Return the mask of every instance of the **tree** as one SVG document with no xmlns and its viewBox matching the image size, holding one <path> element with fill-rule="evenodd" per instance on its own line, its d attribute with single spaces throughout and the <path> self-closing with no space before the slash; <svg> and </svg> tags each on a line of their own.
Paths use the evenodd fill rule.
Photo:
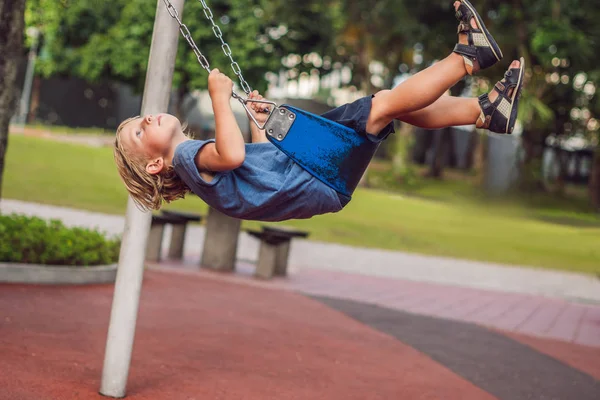
<svg viewBox="0 0 600 400">
<path fill-rule="evenodd" d="M 590 117 L 587 121 L 588 128 L 591 132 L 591 139 L 592 143 L 595 143 L 595 152 L 591 167 L 591 173 L 589 185 L 590 200 L 593 208 L 599 212 L 600 212 L 600 123 L 598 118 L 600 115 L 600 96 L 595 96 L 589 101 L 589 106 L 591 111 L 591 115 L 596 117 Z M 589 74 L 589 82 L 600 83 L 600 69 L 597 69 Z"/>
<path fill-rule="evenodd" d="M 78 76 L 88 81 L 112 80 L 131 84 L 138 92 L 143 89 L 156 7 L 144 0 L 117 0 L 112 2 L 78 1 L 28 0 L 28 24 L 39 26 L 46 37 L 38 70 L 45 76 L 68 74 Z M 220 26 L 225 42 L 229 44 L 234 58 L 239 64 L 245 79 L 253 89 L 264 91 L 268 85 L 264 75 L 268 71 L 277 71 L 281 66 L 281 58 L 293 51 L 323 48 L 328 39 L 331 25 L 325 20 L 326 14 L 319 14 L 326 8 L 316 0 L 295 5 L 295 12 L 290 11 L 289 3 L 279 0 L 272 1 L 234 0 L 215 0 L 206 2 L 211 8 L 215 23 Z M 236 80 L 231 67 L 231 61 L 223 54 L 221 42 L 214 35 L 210 22 L 206 20 L 201 1 L 187 0 L 180 18 L 190 31 L 192 37 L 213 68 L 218 68 Z M 180 99 L 192 89 L 202 89 L 207 87 L 207 72 L 202 68 L 187 41 L 180 37 L 173 81 Z"/>
<path fill-rule="evenodd" d="M 591 92 L 583 90 L 588 83 L 595 88 L 596 84 L 590 72 L 598 70 L 598 44 L 600 40 L 600 30 L 597 23 L 599 12 L 593 4 L 576 0 L 514 0 L 509 3 L 498 0 L 488 0 L 486 7 L 492 17 L 487 24 L 493 31 L 508 60 L 524 56 L 527 66 L 525 87 L 520 107 L 520 120 L 523 125 L 523 146 L 525 154 L 522 167 L 522 187 L 531 190 L 545 189 L 540 176 L 542 151 L 549 136 L 568 137 L 574 135 L 591 136 L 587 124 L 594 115 L 572 111 L 590 110 L 588 105 L 595 95 L 595 89 Z M 489 73 L 483 72 L 483 76 L 493 79 Z M 582 119 L 576 117 L 583 114 L 587 117 Z"/>
<path fill-rule="evenodd" d="M 0 0 L 0 53 L 2 56 L 0 58 L 0 198 L 2 187 L 2 179 L 8 142 L 9 124 L 15 110 L 16 101 L 16 89 L 15 85 L 16 81 L 18 63 L 22 56 L 22 49 L 25 0 Z"/>
</svg>

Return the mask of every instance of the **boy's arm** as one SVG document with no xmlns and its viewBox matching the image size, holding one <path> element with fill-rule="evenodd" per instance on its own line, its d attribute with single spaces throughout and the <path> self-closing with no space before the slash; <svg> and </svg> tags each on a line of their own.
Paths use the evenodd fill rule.
<svg viewBox="0 0 600 400">
<path fill-rule="evenodd" d="M 235 169 L 243 164 L 245 157 L 245 143 L 239 126 L 236 120 L 230 104 L 230 100 L 233 87 L 233 83 L 225 74 L 220 73 L 218 69 L 214 69 L 210 74 L 208 80 L 209 92 L 212 102 L 215 120 L 215 142 L 205 145 L 196 157 L 196 165 L 200 171 L 225 171 Z"/>
</svg>

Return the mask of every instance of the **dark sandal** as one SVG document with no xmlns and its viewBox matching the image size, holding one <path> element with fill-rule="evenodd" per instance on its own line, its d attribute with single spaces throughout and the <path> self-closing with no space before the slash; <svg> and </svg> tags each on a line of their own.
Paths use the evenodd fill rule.
<svg viewBox="0 0 600 400">
<path fill-rule="evenodd" d="M 503 58 L 501 50 L 496 42 L 485 26 L 484 22 L 471 3 L 467 0 L 460 0 L 461 4 L 456 12 L 456 16 L 460 23 L 458 29 L 458 33 L 466 33 L 468 38 L 468 45 L 457 43 L 454 49 L 454 52 L 463 56 L 466 68 L 469 75 L 473 74 L 474 61 L 477 61 L 481 70 L 485 69 L 492 66 Z M 471 18 L 475 18 L 479 30 L 471 26 Z"/>
<path fill-rule="evenodd" d="M 493 132 L 512 134 L 517 117 L 519 100 L 523 83 L 524 69 L 524 58 L 520 58 L 520 64 L 519 68 L 512 68 L 507 71 L 504 79 L 496 83 L 494 89 L 499 93 L 497 98 L 492 104 L 487 93 L 483 94 L 479 97 L 479 103 L 482 111 L 476 127 L 487 129 Z M 512 93 L 509 97 L 509 95 L 512 88 Z"/>
</svg>

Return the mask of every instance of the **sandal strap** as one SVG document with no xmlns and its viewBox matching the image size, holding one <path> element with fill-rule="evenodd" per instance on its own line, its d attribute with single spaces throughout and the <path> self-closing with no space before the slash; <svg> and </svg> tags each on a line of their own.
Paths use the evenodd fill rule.
<svg viewBox="0 0 600 400">
<path fill-rule="evenodd" d="M 504 81 L 508 84 L 505 84 L 510 87 L 516 85 L 517 85 L 519 78 L 520 68 L 511 68 L 505 73 L 503 81 Z"/>
<path fill-rule="evenodd" d="M 469 8 L 465 4 L 461 2 L 460 6 L 458 8 L 455 13 L 456 17 L 459 21 L 466 22 L 468 25 L 470 21 L 474 16 L 474 15 Z"/>
<path fill-rule="evenodd" d="M 489 94 L 488 93 L 484 93 L 478 97 L 479 103 L 483 111 L 485 112 L 492 109 L 493 105 L 489 98 Z"/>
<path fill-rule="evenodd" d="M 491 102 L 487 93 L 481 94 L 478 98 L 481 110 L 480 118 L 482 121 L 482 126 L 480 127 L 485 129 L 489 128 L 494 111 L 493 105 Z"/>
<path fill-rule="evenodd" d="M 470 58 L 474 60 L 477 59 L 477 49 L 473 46 L 465 45 L 459 43 L 455 45 L 454 52 Z"/>
<path fill-rule="evenodd" d="M 494 89 L 502 96 L 509 100 L 510 100 L 508 93 L 512 88 L 516 88 L 518 81 L 518 74 L 519 68 L 514 68 L 509 70 L 505 73 L 505 78 L 498 82 L 494 85 Z M 513 71 L 517 71 L 517 74 L 513 74 Z"/>
<path fill-rule="evenodd" d="M 502 81 L 498 81 L 495 85 L 494 88 L 500 93 L 504 93 L 506 89 L 506 87 L 503 83 Z"/>
<path fill-rule="evenodd" d="M 471 25 L 462 21 L 461 21 L 458 26 L 457 32 L 458 34 L 463 33 L 467 33 L 471 31 L 473 29 Z"/>
</svg>

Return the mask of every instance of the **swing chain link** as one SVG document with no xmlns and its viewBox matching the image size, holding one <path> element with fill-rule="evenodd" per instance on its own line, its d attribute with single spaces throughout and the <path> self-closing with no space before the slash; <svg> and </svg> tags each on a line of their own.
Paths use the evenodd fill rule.
<svg viewBox="0 0 600 400">
<path fill-rule="evenodd" d="M 214 21 L 213 14 L 211 10 L 204 0 L 198 0 L 202 5 L 205 18 L 211 22 L 213 34 L 221 41 L 221 46 L 223 53 L 231 60 L 231 67 L 233 71 L 238 78 L 240 84 L 246 95 L 250 95 L 251 91 L 252 91 L 250 86 L 244 78 L 239 64 L 234 60 L 230 46 L 224 41 L 222 32 L 220 28 Z M 169 0 L 163 0 L 171 17 L 172 17 L 177 21 L 181 33 L 192 49 L 196 56 L 200 64 L 207 72 L 211 73 L 210 65 L 207 59 L 195 43 L 188 28 L 181 20 L 177 10 Z M 234 92 L 233 93 L 233 97 L 241 101 L 242 101 L 241 97 Z"/>
</svg>

